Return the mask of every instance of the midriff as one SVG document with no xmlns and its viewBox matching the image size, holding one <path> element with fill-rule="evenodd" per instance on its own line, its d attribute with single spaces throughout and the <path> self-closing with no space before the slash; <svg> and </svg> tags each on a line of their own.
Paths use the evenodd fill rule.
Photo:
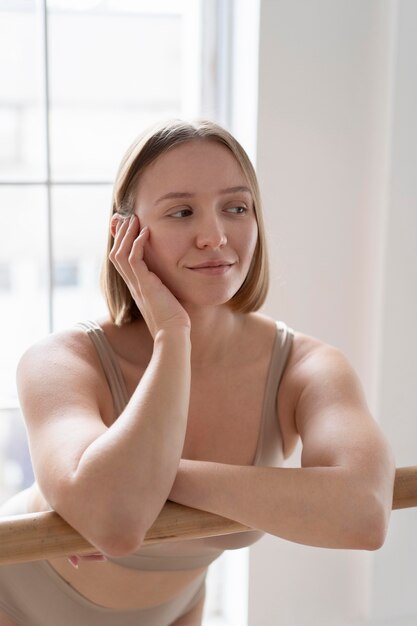
<svg viewBox="0 0 417 626">
<path fill-rule="evenodd" d="M 77 570 L 72 566 L 65 557 L 57 559 L 49 560 L 50 565 L 75 589 L 89 600 L 104 607 L 118 609 L 146 608 L 167 602 L 180 593 L 184 588 L 205 571 L 206 567 L 191 570 L 171 571 L 141 571 L 128 569 L 111 562 L 89 561 L 81 560 Z"/>
</svg>

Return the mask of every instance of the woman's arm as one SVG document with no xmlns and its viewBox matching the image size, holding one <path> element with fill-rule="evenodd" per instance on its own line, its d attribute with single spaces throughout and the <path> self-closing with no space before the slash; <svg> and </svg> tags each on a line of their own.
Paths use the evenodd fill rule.
<svg viewBox="0 0 417 626">
<path fill-rule="evenodd" d="M 329 346 L 322 344 L 304 352 L 303 358 L 293 358 L 282 381 L 280 393 L 294 397 L 293 418 L 303 444 L 301 469 L 238 466 L 188 460 L 182 460 L 169 498 L 179 503 L 228 517 L 249 526 L 298 543 L 331 548 L 376 549 L 382 545 L 386 534 L 391 509 L 395 466 L 392 454 L 380 429 L 369 414 L 361 387 L 356 375 L 342 354 Z"/>
<path fill-rule="evenodd" d="M 17 374 L 19 397 L 27 425 L 35 474 L 41 490 L 52 507 L 100 551 L 116 556 L 132 552 L 139 547 L 146 531 L 157 517 L 166 500 L 174 480 L 183 447 L 187 423 L 190 389 L 190 320 L 184 309 L 156 275 L 149 271 L 143 259 L 144 246 L 150 235 L 148 230 L 139 231 L 138 219 L 113 224 L 115 240 L 110 257 L 125 280 L 142 314 L 154 341 L 153 352 L 148 366 L 125 409 L 115 422 L 107 429 L 102 417 L 111 398 L 101 365 L 89 338 L 81 331 L 72 331 L 47 338 L 27 351 L 19 363 Z"/>
<path fill-rule="evenodd" d="M 158 334 L 150 363 L 124 411 L 108 429 L 104 424 L 100 412 L 100 393 L 106 386 L 104 379 L 100 381 L 98 372 L 85 353 L 81 340 L 50 338 L 30 348 L 20 361 L 18 372 L 19 397 L 27 425 L 34 471 L 42 493 L 53 508 L 102 552 L 115 555 L 134 551 L 139 546 L 146 531 L 160 512 L 174 480 L 183 446 L 187 423 L 190 379 L 190 342 L 188 330 L 178 330 Z M 91 342 L 86 335 L 84 341 Z"/>
</svg>

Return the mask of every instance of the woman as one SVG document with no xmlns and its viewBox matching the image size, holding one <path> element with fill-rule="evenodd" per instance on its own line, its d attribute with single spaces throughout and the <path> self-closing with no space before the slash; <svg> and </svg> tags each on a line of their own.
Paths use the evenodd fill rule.
<svg viewBox="0 0 417 626">
<path fill-rule="evenodd" d="M 22 357 L 17 371 L 18 391 L 27 426 L 37 483 L 4 509 L 31 511 L 53 508 L 98 549 L 90 559 L 77 557 L 3 567 L 0 573 L 0 624 L 50 625 L 195 626 L 201 624 L 204 601 L 204 583 L 208 565 L 226 549 L 250 545 L 266 532 L 299 543 L 325 547 L 375 550 L 383 544 L 391 508 L 395 465 L 384 437 L 369 413 L 358 379 L 343 355 L 336 349 L 256 312 L 265 300 L 268 282 L 264 227 L 256 175 L 242 147 L 225 130 L 210 122 L 188 123 L 176 120 L 150 130 L 133 144 L 124 157 L 115 184 L 103 284 L 109 308 L 108 318 L 53 334 L 30 348 Z M 156 546 L 142 546 L 143 538 L 168 499 L 234 519 L 256 530 L 235 535 Z M 279 467 L 302 437 L 302 469 L 284 469 Z"/>
</svg>

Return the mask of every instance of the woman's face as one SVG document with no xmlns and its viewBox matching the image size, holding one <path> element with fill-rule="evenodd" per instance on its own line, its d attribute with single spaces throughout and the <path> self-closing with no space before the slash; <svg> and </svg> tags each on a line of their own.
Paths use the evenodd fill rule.
<svg viewBox="0 0 417 626">
<path fill-rule="evenodd" d="M 149 226 L 150 236 L 145 248 L 145 260 L 148 266 L 183 304 L 206 305 L 226 304 L 239 289 L 247 275 L 256 245 L 258 232 L 251 191 L 242 169 L 229 149 L 213 141 L 205 140 L 196 140 L 176 146 L 159 157 L 145 169 L 139 180 L 135 209 L 141 227 Z"/>
</svg>

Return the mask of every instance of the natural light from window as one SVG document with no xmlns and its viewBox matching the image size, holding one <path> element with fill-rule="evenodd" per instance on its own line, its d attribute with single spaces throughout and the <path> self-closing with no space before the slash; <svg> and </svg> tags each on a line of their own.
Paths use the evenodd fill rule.
<svg viewBox="0 0 417 626">
<path fill-rule="evenodd" d="M 99 273 L 104 254 L 113 180 L 122 155 L 138 133 L 155 121 L 172 117 L 196 117 L 209 113 L 215 118 L 216 67 L 205 60 L 215 45 L 218 2 L 199 0 L 0 0 L 0 214 L 3 228 L 0 252 L 0 502 L 31 483 L 33 478 L 24 424 L 20 414 L 15 383 L 15 373 L 18 359 L 27 347 L 50 332 L 68 327 L 80 320 L 93 319 L 106 315 L 107 310 L 99 289 Z M 225 608 L 233 591 L 227 558 L 224 554 L 210 569 L 205 626 L 235 626 L 235 622 L 225 618 Z M 234 558 L 244 572 L 246 556 Z"/>
</svg>

